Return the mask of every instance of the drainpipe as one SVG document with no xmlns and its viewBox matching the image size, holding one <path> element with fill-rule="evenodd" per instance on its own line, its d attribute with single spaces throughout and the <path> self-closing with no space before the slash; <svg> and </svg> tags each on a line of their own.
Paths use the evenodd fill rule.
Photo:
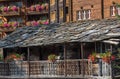
<svg viewBox="0 0 120 79">
<path fill-rule="evenodd" d="M 59 23 L 59 0 L 56 0 L 56 9 L 57 7 L 56 12 L 56 19 L 57 21 L 55 22 Z"/>
<path fill-rule="evenodd" d="M 104 0 L 101 0 L 101 18 L 104 19 Z"/>
<path fill-rule="evenodd" d="M 70 0 L 69 4 L 70 8 L 69 9 L 70 21 L 73 21 L 73 0 Z"/>
<path fill-rule="evenodd" d="M 63 0 L 63 22 L 66 22 L 66 0 Z"/>
<path fill-rule="evenodd" d="M 48 12 L 49 24 L 51 23 L 51 19 L 50 14 L 51 11 L 49 10 L 51 9 L 50 6 L 50 0 L 48 2 L 49 9 L 48 7 Z"/>
</svg>

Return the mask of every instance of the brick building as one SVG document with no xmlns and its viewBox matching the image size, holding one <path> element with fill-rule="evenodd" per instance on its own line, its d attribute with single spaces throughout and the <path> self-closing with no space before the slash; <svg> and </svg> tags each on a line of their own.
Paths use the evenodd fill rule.
<svg viewBox="0 0 120 79">
<path fill-rule="evenodd" d="M 120 4 L 120 0 L 86 0 L 88 1 L 82 0 L 50 0 L 50 13 L 51 11 L 50 16 L 51 22 L 66 22 L 73 21 L 82 20 L 93 19 L 91 20 L 97 19 L 112 18 L 116 16 L 116 12 L 118 14 L 120 14 L 120 9 L 118 8 L 116 8 L 116 4 Z"/>
</svg>

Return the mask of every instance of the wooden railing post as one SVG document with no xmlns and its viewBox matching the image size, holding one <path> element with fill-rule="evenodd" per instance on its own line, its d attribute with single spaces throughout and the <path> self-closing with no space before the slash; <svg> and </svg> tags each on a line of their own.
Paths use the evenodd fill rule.
<svg viewBox="0 0 120 79">
<path fill-rule="evenodd" d="M 66 44 L 64 42 L 64 72 L 65 78 L 67 75 L 67 68 L 66 55 Z"/>
<path fill-rule="evenodd" d="M 81 66 L 82 64 L 81 69 L 81 73 L 84 78 L 84 61 L 83 48 L 83 43 L 81 43 L 81 59 L 82 57 Z"/>
<path fill-rule="evenodd" d="M 27 48 L 28 54 L 28 58 L 27 56 L 28 64 L 28 76 L 30 79 L 30 52 L 29 47 Z"/>
</svg>

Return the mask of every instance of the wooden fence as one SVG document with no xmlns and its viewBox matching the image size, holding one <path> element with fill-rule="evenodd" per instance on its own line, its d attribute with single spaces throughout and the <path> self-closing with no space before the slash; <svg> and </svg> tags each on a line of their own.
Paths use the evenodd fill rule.
<svg viewBox="0 0 120 79">
<path fill-rule="evenodd" d="M 109 71 L 110 71 L 110 68 L 107 67 L 107 65 L 103 65 L 103 67 L 101 68 L 106 68 L 106 70 L 104 69 L 101 69 L 103 70 L 101 73 L 101 71 L 99 64 L 93 65 L 92 62 L 89 61 L 85 59 L 83 60 L 84 59 L 80 59 L 76 60 L 58 60 L 54 62 L 44 61 L 17 61 L 6 63 L 0 63 L 0 78 L 10 78 L 8 79 L 13 78 L 77 78 L 75 79 L 80 78 L 90 78 L 106 76 L 110 76 L 110 74 L 104 72 Z M 102 75 L 100 74 L 102 73 Z"/>
</svg>

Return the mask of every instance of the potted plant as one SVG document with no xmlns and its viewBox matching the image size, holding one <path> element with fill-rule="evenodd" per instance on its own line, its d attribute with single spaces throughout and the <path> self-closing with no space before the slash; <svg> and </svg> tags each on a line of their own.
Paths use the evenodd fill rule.
<svg viewBox="0 0 120 79">
<path fill-rule="evenodd" d="M 35 11 L 36 10 L 35 5 L 31 5 L 33 6 L 30 6 L 29 10 L 31 11 Z"/>
<path fill-rule="evenodd" d="M 95 56 L 98 55 L 94 52 L 88 56 L 88 59 L 93 62 L 95 62 L 97 57 Z"/>
<path fill-rule="evenodd" d="M 3 60 L 3 56 L 4 55 L 0 54 L 0 62 L 4 61 Z"/>
<path fill-rule="evenodd" d="M 55 54 L 52 54 L 48 55 L 48 60 L 52 62 L 54 62 L 55 61 L 57 56 Z"/>
<path fill-rule="evenodd" d="M 21 54 L 16 53 L 12 53 L 8 55 L 5 59 L 6 62 L 16 61 L 21 60 L 22 56 Z"/>
<path fill-rule="evenodd" d="M 36 11 L 39 11 L 37 12 L 41 11 L 41 5 L 39 4 L 34 5 L 36 6 L 35 9 L 36 7 Z"/>
<path fill-rule="evenodd" d="M 1 9 L 2 12 L 8 12 L 9 11 L 9 7 L 7 6 L 2 6 Z"/>
<path fill-rule="evenodd" d="M 16 6 L 11 6 L 11 10 L 14 11 L 18 11 L 18 7 Z"/>
<path fill-rule="evenodd" d="M 105 52 L 107 53 L 102 53 L 101 56 L 102 60 L 107 63 L 110 63 L 110 61 L 115 60 L 115 56 L 111 54 L 113 53 L 110 52 Z"/>
</svg>

